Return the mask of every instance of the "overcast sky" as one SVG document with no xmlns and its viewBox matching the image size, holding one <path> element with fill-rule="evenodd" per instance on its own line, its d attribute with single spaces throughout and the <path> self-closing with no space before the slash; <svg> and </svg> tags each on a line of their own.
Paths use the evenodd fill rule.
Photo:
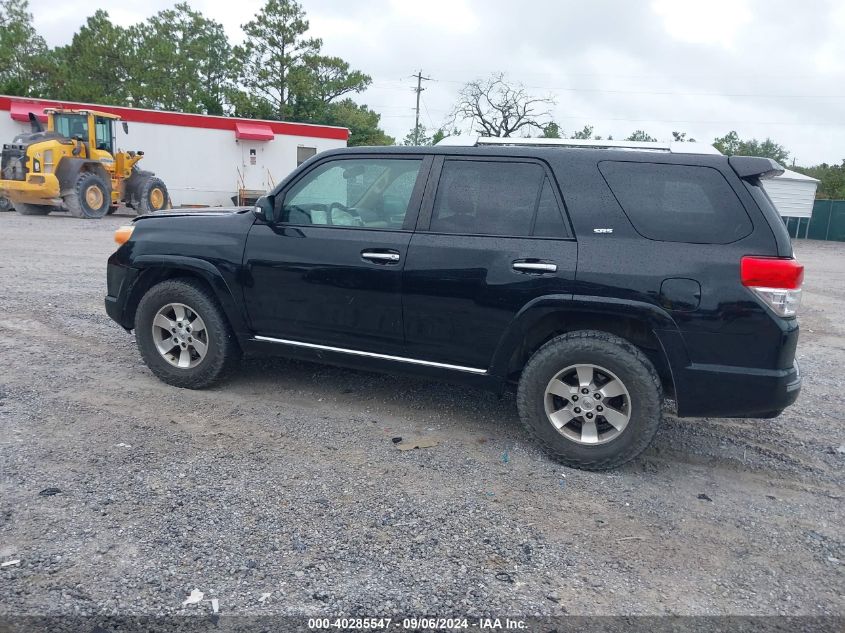
<svg viewBox="0 0 845 633">
<path fill-rule="evenodd" d="M 425 83 L 421 121 L 431 129 L 441 125 L 462 83 L 500 70 L 537 94 L 556 98 L 555 119 L 568 134 L 590 123 L 598 134 L 622 138 L 639 128 L 665 141 L 675 129 L 707 142 L 734 128 L 742 137 L 771 137 L 786 146 L 799 164 L 838 163 L 845 158 L 845 3 L 841 0 L 530 0 L 303 0 L 313 35 L 324 39 L 324 52 L 342 57 L 374 78 L 371 89 L 355 98 L 380 112 L 384 129 L 400 141 L 414 124 L 413 73 L 420 69 L 433 80 Z M 148 0 L 142 4 L 97 0 L 29 0 L 37 28 L 51 46 L 67 43 L 86 16 L 98 8 L 107 9 L 115 22 L 129 25 L 175 3 L 171 0 Z M 190 5 L 223 24 L 233 41 L 242 41 L 240 27 L 263 5 L 263 0 L 191 0 Z"/>
</svg>

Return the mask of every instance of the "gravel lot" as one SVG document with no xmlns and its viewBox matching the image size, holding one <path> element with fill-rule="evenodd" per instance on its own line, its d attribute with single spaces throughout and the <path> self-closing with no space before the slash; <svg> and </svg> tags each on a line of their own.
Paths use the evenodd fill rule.
<svg viewBox="0 0 845 633">
<path fill-rule="evenodd" d="M 669 415 L 653 446 L 641 459 L 615 472 L 599 474 L 566 469 L 546 459 L 519 426 L 514 399 L 439 383 L 280 360 L 247 362 L 231 382 L 208 391 L 179 390 L 157 381 L 141 362 L 133 339 L 104 314 L 105 268 L 114 229 L 127 217 L 82 222 L 65 216 L 27 217 L 0 213 L 0 562 L 21 561 L 0 569 L 0 614 L 166 614 L 210 612 L 210 603 L 182 604 L 194 587 L 219 600 L 220 614 L 377 615 L 550 614 L 739 614 L 844 615 L 843 476 L 845 442 L 845 244 L 801 241 L 795 251 L 807 268 L 798 354 L 805 383 L 798 403 L 776 420 L 675 419 Z M 402 452 L 393 439 L 435 438 L 437 446 Z"/>
</svg>

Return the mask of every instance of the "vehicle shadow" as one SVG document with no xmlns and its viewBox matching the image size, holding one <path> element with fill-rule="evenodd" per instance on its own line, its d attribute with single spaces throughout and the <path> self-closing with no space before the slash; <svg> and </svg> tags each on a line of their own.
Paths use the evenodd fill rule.
<svg viewBox="0 0 845 633">
<path fill-rule="evenodd" d="M 303 398 L 338 404 L 347 408 L 377 410 L 393 415 L 404 415 L 415 417 L 477 421 L 484 424 L 492 422 L 521 428 L 516 408 L 514 388 L 508 388 L 501 395 L 480 389 L 421 377 L 398 374 L 386 374 L 283 358 L 262 358 L 258 359 L 246 359 L 228 382 L 230 388 L 257 394 L 285 393 L 294 394 Z"/>
<path fill-rule="evenodd" d="M 274 358 L 247 359 L 226 383 L 226 388 L 245 396 L 278 397 L 301 406 L 327 409 L 339 414 L 397 421 L 420 427 L 436 424 L 439 431 L 455 436 L 474 436 L 506 442 L 518 441 L 541 451 L 521 425 L 516 407 L 514 386 L 509 386 L 501 395 L 476 388 L 413 376 L 378 373 L 279 357 Z M 651 446 L 637 459 L 615 470 L 616 473 L 676 471 L 692 466 L 740 471 L 806 473 L 809 465 L 796 459 L 786 438 L 779 438 L 781 428 L 770 421 L 753 420 L 678 418 L 674 415 L 674 403 L 668 402 L 664 409 L 664 421 Z M 768 422 L 769 441 L 760 443 L 759 426 Z"/>
</svg>

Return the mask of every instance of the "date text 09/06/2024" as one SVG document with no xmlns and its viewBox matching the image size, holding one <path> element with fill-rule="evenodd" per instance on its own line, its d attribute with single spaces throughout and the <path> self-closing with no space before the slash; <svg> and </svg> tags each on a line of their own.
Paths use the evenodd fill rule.
<svg viewBox="0 0 845 633">
<path fill-rule="evenodd" d="M 312 618 L 308 620 L 308 629 L 319 630 L 323 629 L 352 630 L 385 630 L 393 627 L 408 630 L 453 630 L 468 629 L 491 630 L 522 630 L 526 629 L 526 623 L 520 619 L 500 618 L 454 618 L 414 617 L 401 619 L 371 617 L 373 618 Z"/>
</svg>

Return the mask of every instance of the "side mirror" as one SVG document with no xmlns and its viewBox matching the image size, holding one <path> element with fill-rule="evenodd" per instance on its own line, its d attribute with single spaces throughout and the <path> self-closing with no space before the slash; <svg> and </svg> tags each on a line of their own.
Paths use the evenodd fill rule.
<svg viewBox="0 0 845 633">
<path fill-rule="evenodd" d="M 257 217 L 265 222 L 271 223 L 274 219 L 274 205 L 270 196 L 262 196 L 257 200 L 253 209 L 253 212 Z"/>
<path fill-rule="evenodd" d="M 128 134 L 129 132 L 129 127 L 127 122 L 125 121 L 122 122 L 122 127 L 124 134 Z"/>
</svg>

